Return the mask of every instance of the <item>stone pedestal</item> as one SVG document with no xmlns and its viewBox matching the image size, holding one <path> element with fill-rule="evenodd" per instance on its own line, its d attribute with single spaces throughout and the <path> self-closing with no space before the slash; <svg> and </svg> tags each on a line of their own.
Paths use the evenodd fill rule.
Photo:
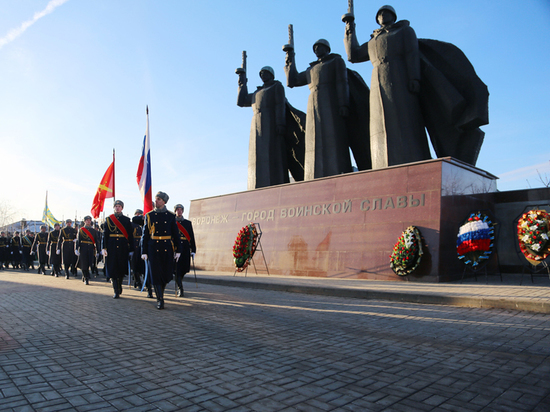
<svg viewBox="0 0 550 412">
<path fill-rule="evenodd" d="M 259 223 L 262 231 L 261 245 L 271 274 L 351 278 L 364 279 L 425 281 L 436 282 L 461 277 L 463 266 L 456 257 L 456 236 L 460 222 L 473 210 L 493 209 L 491 197 L 482 194 L 496 191 L 496 176 L 451 158 L 444 158 L 390 167 L 385 169 L 359 172 L 202 199 L 192 200 L 189 215 L 194 227 L 198 252 L 195 260 L 198 267 L 206 270 L 233 271 L 232 246 L 241 227 L 251 222 Z M 389 256 L 399 236 L 410 224 L 418 227 L 424 239 L 424 255 L 422 263 L 414 273 L 404 278 L 396 276 L 389 266 Z M 258 253 L 254 260 L 259 273 L 267 273 L 262 257 Z"/>
</svg>

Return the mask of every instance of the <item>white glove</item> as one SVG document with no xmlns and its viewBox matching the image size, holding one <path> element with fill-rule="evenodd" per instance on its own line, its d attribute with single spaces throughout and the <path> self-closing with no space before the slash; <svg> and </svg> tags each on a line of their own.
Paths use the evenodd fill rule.
<svg viewBox="0 0 550 412">
<path fill-rule="evenodd" d="M 80 256 L 80 252 L 77 250 L 75 250 L 75 254 L 76 256 Z"/>
<path fill-rule="evenodd" d="M 195 252 L 191 252 L 191 257 L 194 258 L 195 254 Z"/>
<path fill-rule="evenodd" d="M 77 241 L 76 237 L 73 241 L 75 244 Z"/>
<path fill-rule="evenodd" d="M 107 255 L 107 250 L 106 249 L 102 249 L 101 254 L 106 257 Z"/>
<path fill-rule="evenodd" d="M 148 260 L 148 255 L 146 254 L 142 254 L 141 256 L 142 260 L 146 260 L 144 261 Z"/>
<path fill-rule="evenodd" d="M 22 254 L 23 254 L 22 250 L 20 250 L 19 253 Z"/>
<path fill-rule="evenodd" d="M 50 251 L 48 251 L 50 250 L 46 251 L 46 253 L 49 257 L 50 254 Z"/>
<path fill-rule="evenodd" d="M 175 259 L 177 263 L 181 255 L 180 253 L 176 253 L 175 255 Z"/>
<path fill-rule="evenodd" d="M 57 256 L 58 255 L 60 254 L 60 250 L 58 248 L 56 251 Z"/>
</svg>

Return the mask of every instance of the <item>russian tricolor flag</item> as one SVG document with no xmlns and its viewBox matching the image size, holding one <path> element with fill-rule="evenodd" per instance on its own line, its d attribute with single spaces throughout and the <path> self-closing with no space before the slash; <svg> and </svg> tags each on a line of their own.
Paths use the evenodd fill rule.
<svg viewBox="0 0 550 412">
<path fill-rule="evenodd" d="M 144 138 L 142 153 L 137 172 L 137 181 L 144 204 L 144 213 L 147 213 L 153 209 L 152 196 L 152 187 L 151 168 L 150 149 L 149 128 L 148 109 L 147 105 L 146 112 L 146 132 Z"/>
<path fill-rule="evenodd" d="M 491 242 L 491 229 L 485 221 L 477 220 L 472 220 L 461 226 L 457 238 L 457 252 L 459 255 L 463 255 L 469 252 L 478 251 L 484 252 L 490 250 Z"/>
</svg>

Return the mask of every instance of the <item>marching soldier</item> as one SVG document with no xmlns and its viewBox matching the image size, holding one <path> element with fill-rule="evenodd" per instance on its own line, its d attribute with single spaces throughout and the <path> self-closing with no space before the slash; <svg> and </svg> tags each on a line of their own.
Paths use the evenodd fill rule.
<svg viewBox="0 0 550 412">
<path fill-rule="evenodd" d="M 129 267 L 129 260 L 133 255 L 134 250 L 133 229 L 130 219 L 122 214 L 124 203 L 118 199 L 114 203 L 114 213 L 105 219 L 102 244 L 102 254 L 106 260 L 105 264 L 107 272 L 107 277 L 111 278 L 114 291 L 114 298 L 119 298 L 122 291 L 122 283 L 123 279 L 126 274 L 131 275 L 128 271 Z"/>
<path fill-rule="evenodd" d="M 7 260 L 9 249 L 9 244 L 7 236 L 6 238 L 6 234 L 3 230 L 0 234 L 0 270 L 7 268 Z"/>
<path fill-rule="evenodd" d="M 134 216 L 132 219 L 134 246 L 134 250 L 140 250 L 141 246 L 140 247 L 141 238 L 143 231 L 142 227 L 143 225 L 143 211 L 140 209 L 136 209 Z M 142 282 L 141 278 L 145 273 L 145 264 L 138 253 L 134 253 L 132 260 L 132 270 L 134 277 L 134 287 L 142 289 Z M 147 297 L 152 299 L 152 289 L 150 279 L 149 277 L 146 281 L 146 286 L 148 294 Z"/>
<path fill-rule="evenodd" d="M 66 225 L 60 232 L 58 240 L 56 254 L 61 254 L 63 263 L 65 270 L 65 276 L 68 280 L 71 273 L 76 277 L 77 275 L 77 270 L 75 266 L 75 249 L 74 244 L 76 241 L 76 230 L 72 226 L 72 222 L 71 218 L 66 220 Z"/>
<path fill-rule="evenodd" d="M 61 271 L 61 256 L 57 252 L 57 246 L 60 233 L 60 223 L 55 223 L 53 231 L 49 233 L 46 247 L 49 258 L 49 262 L 52 267 L 52 275 L 55 275 L 55 277 L 58 277 Z"/>
<path fill-rule="evenodd" d="M 182 204 L 177 204 L 174 208 L 176 215 L 176 221 L 180 234 L 182 255 L 176 264 L 176 283 L 178 287 L 177 297 L 183 297 L 184 295 L 182 280 L 186 273 L 189 273 L 190 269 L 190 261 L 194 256 L 196 252 L 196 247 L 193 229 L 191 221 L 184 219 L 183 214 L 184 208 Z"/>
<path fill-rule="evenodd" d="M 31 251 L 32 253 L 32 247 L 34 239 L 31 234 L 31 230 L 27 229 L 25 235 L 21 239 L 22 264 L 25 271 L 28 271 L 31 266 L 32 260 Z M 33 270 L 35 265 L 32 265 Z"/>
<path fill-rule="evenodd" d="M 38 264 L 39 262 L 38 274 L 46 274 L 46 270 L 45 267 L 48 261 L 47 249 L 48 237 L 48 233 L 46 232 L 47 228 L 45 225 L 42 225 L 40 229 L 41 231 L 36 235 L 33 243 L 32 248 L 33 253 L 38 253 Z"/>
<path fill-rule="evenodd" d="M 98 265 L 102 256 L 100 252 L 99 254 L 102 238 L 102 234 L 99 228 L 99 226 L 97 222 L 95 220 L 94 225 L 94 229 L 96 230 L 98 237 L 98 242 L 96 247 L 96 251 L 97 253 L 93 261 L 91 272 L 96 276 L 100 275 L 99 274 L 98 269 Z"/>
<path fill-rule="evenodd" d="M 83 274 L 82 280 L 87 285 L 89 284 L 90 274 L 90 270 L 93 266 L 96 257 L 99 240 L 98 232 L 91 225 L 92 220 L 91 216 L 85 216 L 84 219 L 85 226 L 81 227 L 78 232 L 77 239 L 75 246 L 75 254 L 78 256 L 79 264 Z"/>
<path fill-rule="evenodd" d="M 15 270 L 15 268 L 19 268 L 21 265 L 22 254 L 21 247 L 21 237 L 19 236 L 20 232 L 16 231 L 11 239 L 10 246 L 11 244 L 10 250 L 11 248 L 11 258 L 12 266 Z"/>
<path fill-rule="evenodd" d="M 172 279 L 174 271 L 174 260 L 178 261 L 181 254 L 181 244 L 179 231 L 174 214 L 166 209 L 166 204 L 169 198 L 167 194 L 159 191 L 155 197 L 155 208 L 150 212 L 145 215 L 144 225 L 142 239 L 142 258 L 145 262 L 151 275 L 151 279 L 157 299 L 157 309 L 164 309 L 164 290 L 166 286 Z"/>
</svg>

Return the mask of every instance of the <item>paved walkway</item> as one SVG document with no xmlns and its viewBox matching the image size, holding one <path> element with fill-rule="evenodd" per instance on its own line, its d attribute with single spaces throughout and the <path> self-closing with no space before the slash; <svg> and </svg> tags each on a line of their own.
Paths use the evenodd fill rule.
<svg viewBox="0 0 550 412">
<path fill-rule="evenodd" d="M 522 283 L 520 274 L 504 274 L 502 283 L 499 276 L 478 276 L 477 282 L 474 278 L 465 279 L 463 283 L 458 282 L 446 283 L 423 283 L 403 281 L 381 281 L 327 278 L 313 278 L 258 275 L 249 270 L 248 274 L 240 273 L 227 273 L 199 271 L 197 278 L 198 282 L 216 284 L 227 286 L 247 287 L 282 291 L 367 299 L 375 299 L 416 303 L 450 305 L 467 307 L 511 309 L 544 313 L 550 313 L 550 279 L 546 276 L 533 277 L 533 284 L 529 275 L 524 275 Z M 191 273 L 184 278 L 189 282 L 195 281 Z"/>
<path fill-rule="evenodd" d="M 333 296 L 327 293 L 380 293 L 454 296 L 459 303 L 461 295 L 488 293 L 505 298 L 529 298 L 544 299 L 549 288 L 544 279 L 535 279 L 535 286 L 484 284 L 419 285 L 407 283 L 265 277 L 201 272 L 196 286 L 192 276 L 185 284 L 185 298 L 176 298 L 170 283 L 164 311 L 155 310 L 155 301 L 126 285 L 121 299 L 112 299 L 112 286 L 101 278 L 93 279 L 88 287 L 76 278 L 67 279 L 10 270 L 0 272 L 0 411 L 286 411 L 550 411 L 550 316 L 528 311 L 435 305 Z M 320 294 L 286 293 L 273 289 L 285 286 L 291 291 L 305 291 L 307 287 Z"/>
</svg>

